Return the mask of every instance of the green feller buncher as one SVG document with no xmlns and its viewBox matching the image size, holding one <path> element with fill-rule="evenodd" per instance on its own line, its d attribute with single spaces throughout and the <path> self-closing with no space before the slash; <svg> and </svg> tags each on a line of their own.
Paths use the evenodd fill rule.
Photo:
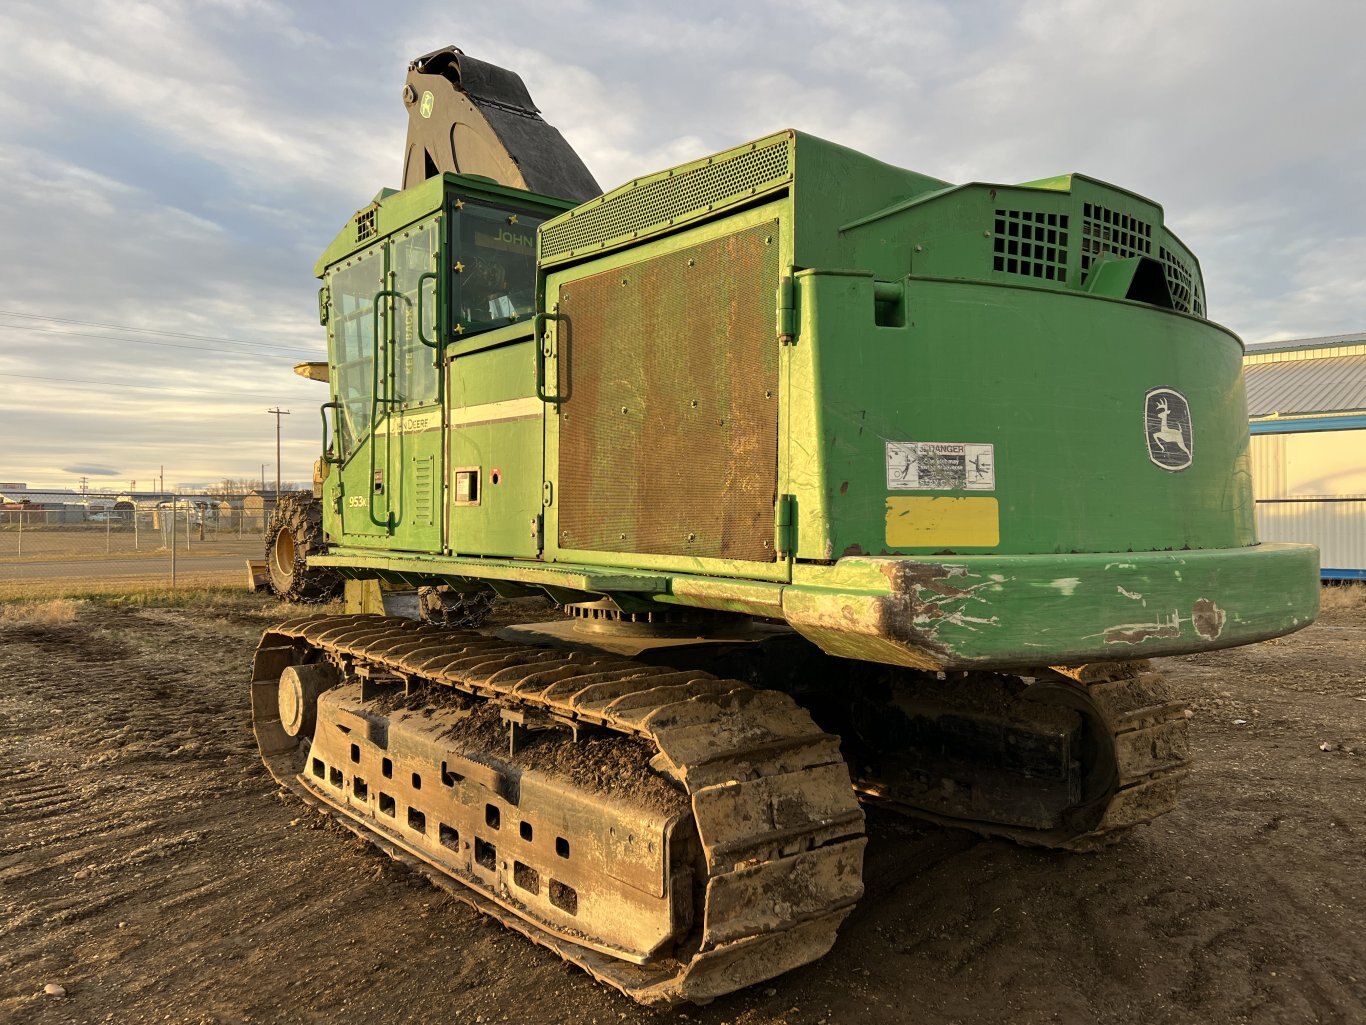
<svg viewBox="0 0 1366 1025">
<path fill-rule="evenodd" d="M 705 1001 L 822 957 L 863 890 L 864 800 L 1025 845 L 1090 849 L 1171 808 L 1189 759 L 1185 709 L 1146 660 L 1257 642 L 1307 626 L 1317 613 L 1317 551 L 1310 546 L 1256 543 L 1239 338 L 1208 318 L 1199 264 L 1147 198 L 1075 173 L 1022 184 L 948 184 L 791 129 L 600 192 L 579 158 L 542 118 L 518 76 L 447 47 L 412 62 L 404 95 L 410 121 L 402 191 L 383 190 L 351 219 L 316 264 L 329 361 L 301 370 L 328 383 L 314 509 L 293 512 L 296 537 L 272 539 L 282 591 L 318 572 L 343 580 L 347 612 L 288 619 L 264 633 L 249 686 L 260 753 L 279 782 L 485 912 L 643 1003 Z M 563 605 L 564 620 L 472 632 L 493 598 L 537 595 Z"/>
</svg>

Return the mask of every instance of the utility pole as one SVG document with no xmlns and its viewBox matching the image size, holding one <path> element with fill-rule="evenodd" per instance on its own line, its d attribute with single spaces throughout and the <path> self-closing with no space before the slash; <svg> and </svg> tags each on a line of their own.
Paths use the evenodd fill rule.
<svg viewBox="0 0 1366 1025">
<path fill-rule="evenodd" d="M 267 412 L 276 415 L 277 452 L 276 467 L 276 499 L 278 503 L 281 486 L 281 422 L 280 417 L 283 415 L 289 415 L 290 411 L 279 409 L 278 407 L 267 410 Z"/>
</svg>

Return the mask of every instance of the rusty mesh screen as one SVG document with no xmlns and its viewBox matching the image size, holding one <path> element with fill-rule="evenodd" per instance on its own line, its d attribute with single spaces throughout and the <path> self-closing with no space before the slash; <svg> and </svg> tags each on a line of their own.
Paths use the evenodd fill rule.
<svg viewBox="0 0 1366 1025">
<path fill-rule="evenodd" d="M 565 283 L 559 294 L 560 394 L 559 492 L 561 547 L 599 551 L 773 561 L 777 461 L 778 349 L 776 338 L 776 294 L 778 282 L 778 223 L 767 222 L 660 257 Z"/>
</svg>

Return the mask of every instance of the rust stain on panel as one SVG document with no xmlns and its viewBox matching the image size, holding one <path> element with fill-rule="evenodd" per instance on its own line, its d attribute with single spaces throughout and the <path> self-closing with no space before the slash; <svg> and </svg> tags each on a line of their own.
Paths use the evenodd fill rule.
<svg viewBox="0 0 1366 1025">
<path fill-rule="evenodd" d="M 773 340 L 778 273 L 778 228 L 766 222 L 692 246 L 563 284 L 559 297 L 562 388 L 559 467 L 561 548 L 773 562 L 777 461 L 778 349 Z"/>
<path fill-rule="evenodd" d="M 1207 640 L 1216 640 L 1221 634 L 1227 618 L 1227 613 L 1211 600 L 1206 598 L 1201 598 L 1195 604 L 1192 611 L 1192 620 L 1198 635 Z"/>
</svg>

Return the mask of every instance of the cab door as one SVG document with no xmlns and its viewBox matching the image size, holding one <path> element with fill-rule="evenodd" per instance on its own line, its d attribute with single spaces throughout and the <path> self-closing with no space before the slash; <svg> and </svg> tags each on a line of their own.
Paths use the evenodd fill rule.
<svg viewBox="0 0 1366 1025">
<path fill-rule="evenodd" d="M 439 253 L 439 216 L 435 216 L 391 236 L 338 265 L 328 273 L 333 392 L 337 413 L 337 447 L 342 471 L 336 475 L 335 507 L 340 508 L 343 544 L 403 551 L 438 552 L 442 549 L 441 491 L 443 475 L 442 418 L 435 272 Z"/>
<path fill-rule="evenodd" d="M 451 205 L 452 268 L 448 281 L 452 339 L 448 349 L 448 549 L 454 554 L 536 559 L 540 554 L 545 404 L 537 397 L 536 378 L 537 355 L 532 330 L 536 305 L 535 234 L 545 215 L 531 207 L 481 197 L 461 189 Z"/>
<path fill-rule="evenodd" d="M 392 548 L 405 551 L 439 553 L 443 546 L 442 528 L 443 434 L 437 288 L 439 241 L 439 218 L 435 217 L 395 234 L 389 242 L 390 291 L 389 384 L 384 418 L 377 443 L 384 454 L 385 491 L 392 520 Z"/>
</svg>

